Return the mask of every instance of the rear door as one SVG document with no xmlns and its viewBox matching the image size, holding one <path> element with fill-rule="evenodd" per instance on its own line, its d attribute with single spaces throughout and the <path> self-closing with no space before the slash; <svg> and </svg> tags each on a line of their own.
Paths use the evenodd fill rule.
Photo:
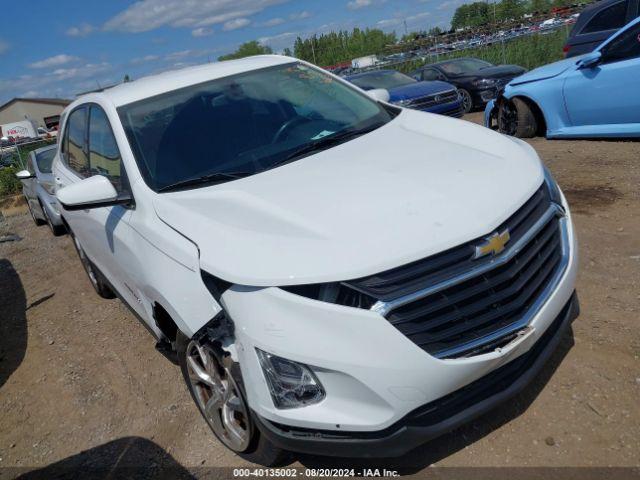
<svg viewBox="0 0 640 480">
<path fill-rule="evenodd" d="M 640 22 L 628 28 L 608 43 L 601 49 L 602 57 L 601 63 L 591 68 L 578 69 L 568 74 L 564 86 L 565 103 L 573 126 L 602 125 L 616 125 L 640 123 L 640 95 L 638 91 L 638 79 L 640 75 Z"/>
</svg>

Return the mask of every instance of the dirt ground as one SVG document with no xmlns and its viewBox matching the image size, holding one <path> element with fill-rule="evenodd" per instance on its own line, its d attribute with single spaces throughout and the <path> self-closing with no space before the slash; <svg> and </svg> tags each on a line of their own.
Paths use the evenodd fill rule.
<svg viewBox="0 0 640 480">
<path fill-rule="evenodd" d="M 28 470 L 46 468 L 110 468 L 121 466 L 172 467 L 175 473 L 199 476 L 219 470 L 202 468 L 251 466 L 214 440 L 191 400 L 178 369 L 155 350 L 152 337 L 118 300 L 104 301 L 94 293 L 67 236 L 53 237 L 46 226 L 35 227 L 30 217 L 25 213 L 8 217 L 3 228 L 22 237 L 20 241 L 0 243 L 0 480 Z M 579 466 L 618 467 L 640 467 L 640 142 L 588 141 L 551 141 L 536 139 L 531 142 L 558 179 L 571 204 L 580 244 L 580 270 L 578 289 L 583 311 L 557 353 L 538 379 L 517 398 L 476 421 L 430 443 L 403 458 L 375 462 L 376 467 L 401 468 L 408 473 L 426 473 L 429 466 L 486 467 Z M 309 467 L 359 465 L 349 460 L 294 456 L 292 465 Z M 479 112 L 467 118 L 480 122 Z"/>
</svg>

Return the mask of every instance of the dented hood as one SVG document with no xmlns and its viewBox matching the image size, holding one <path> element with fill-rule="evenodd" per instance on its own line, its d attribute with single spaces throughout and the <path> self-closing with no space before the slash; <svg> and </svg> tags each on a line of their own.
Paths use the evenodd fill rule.
<svg viewBox="0 0 640 480">
<path fill-rule="evenodd" d="M 405 109 L 394 121 L 371 133 L 292 163 L 257 175 L 215 186 L 157 195 L 153 205 L 160 219 L 195 243 L 199 247 L 201 268 L 229 282 L 255 286 L 277 286 L 353 279 L 395 267 L 431 255 L 492 231 L 528 199 L 543 182 L 543 173 L 535 152 L 521 143 L 472 123 Z"/>
<path fill-rule="evenodd" d="M 575 67 L 577 63 L 583 56 L 576 56 L 537 68 L 517 77 L 510 82 L 509 85 L 513 86 L 531 82 L 543 80 L 555 77 L 566 71 L 567 69 Z"/>
</svg>

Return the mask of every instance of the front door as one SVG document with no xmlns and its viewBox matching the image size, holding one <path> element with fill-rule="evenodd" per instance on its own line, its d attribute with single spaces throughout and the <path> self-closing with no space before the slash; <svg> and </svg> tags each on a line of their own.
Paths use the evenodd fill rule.
<svg viewBox="0 0 640 480">
<path fill-rule="evenodd" d="M 640 123 L 640 91 L 637 86 L 640 75 L 640 22 L 621 33 L 601 49 L 602 61 L 594 67 L 577 69 L 568 75 L 564 85 L 564 94 L 569 117 L 573 127 L 596 125 L 601 126 Z"/>
</svg>

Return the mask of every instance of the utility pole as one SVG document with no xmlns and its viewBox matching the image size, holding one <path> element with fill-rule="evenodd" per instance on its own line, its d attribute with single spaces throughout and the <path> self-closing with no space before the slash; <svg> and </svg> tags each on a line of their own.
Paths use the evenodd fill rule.
<svg viewBox="0 0 640 480">
<path fill-rule="evenodd" d="M 315 51 L 314 45 L 315 41 L 315 34 L 311 39 L 311 46 L 312 50 L 313 62 L 316 66 L 317 65 Z"/>
<path fill-rule="evenodd" d="M 408 35 L 408 29 L 406 19 L 402 22 L 404 23 L 405 35 Z"/>
</svg>

